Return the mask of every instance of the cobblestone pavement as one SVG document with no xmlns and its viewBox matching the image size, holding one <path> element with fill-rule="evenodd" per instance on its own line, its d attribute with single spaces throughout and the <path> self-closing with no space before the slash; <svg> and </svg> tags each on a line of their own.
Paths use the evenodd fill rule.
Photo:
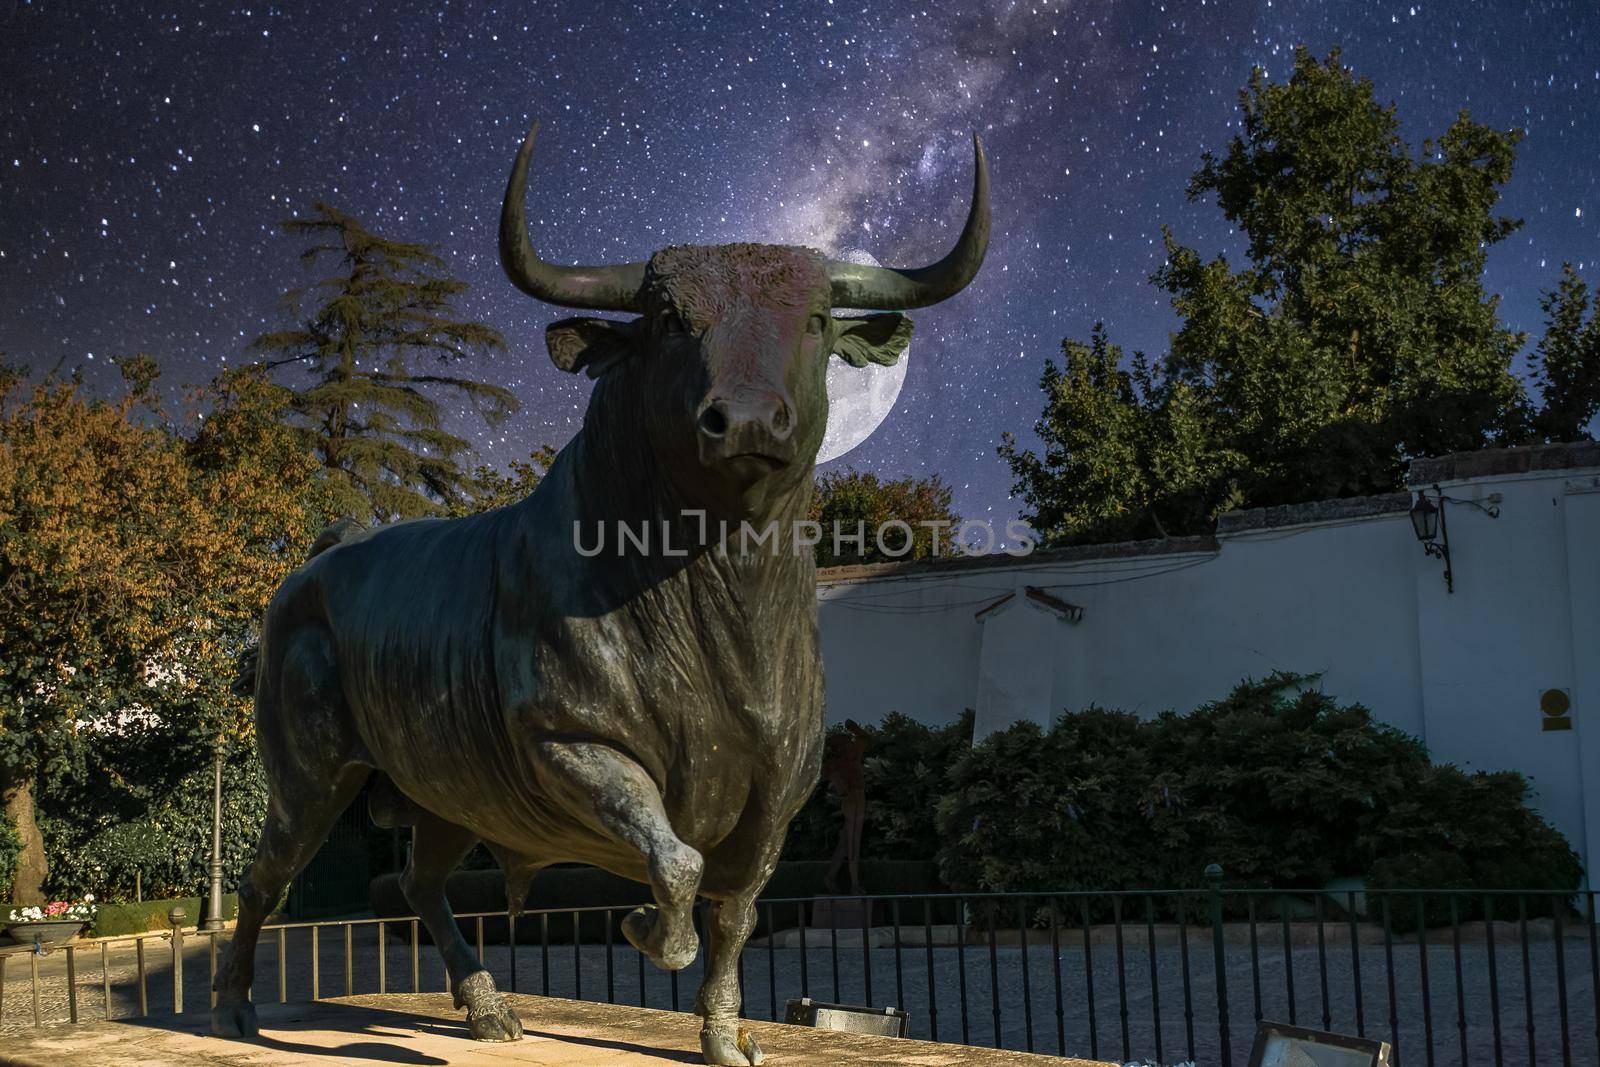
<svg viewBox="0 0 1600 1067">
<path fill-rule="evenodd" d="M 1079 1056 L 1223 1064 L 1215 967 L 1209 931 L 1192 931 L 1189 940 L 1159 935 L 1152 950 L 1147 929 L 1130 923 L 1119 947 L 1112 935 L 1064 939 L 1059 952 L 1045 944 L 867 948 L 844 937 L 835 955 L 822 931 L 807 950 L 751 944 L 743 959 L 746 1015 L 780 1019 L 788 999 L 802 995 L 844 1003 L 899 1006 L 911 1013 L 910 1036 Z M 1452 943 L 1362 943 L 1354 956 L 1347 943 L 1291 937 L 1288 951 L 1264 932 L 1255 949 L 1232 929 L 1224 947 L 1231 1063 L 1246 1061 L 1257 1016 L 1384 1038 L 1398 1045 L 1400 1064 L 1591 1064 L 1600 1060 L 1600 1002 L 1590 930 L 1576 926 L 1559 942 L 1535 928 L 1526 946 L 1504 930 L 1491 947 L 1480 937 Z M 431 945 L 411 946 L 402 922 L 379 951 L 375 926 L 357 926 L 350 931 L 348 972 L 343 928 L 321 930 L 314 968 L 309 929 L 282 930 L 285 967 L 279 968 L 279 934 L 268 928 L 257 955 L 256 1001 L 309 1000 L 314 985 L 321 996 L 444 990 L 443 967 Z M 520 992 L 688 1010 L 699 985 L 700 961 L 676 975 L 656 971 L 627 946 L 533 945 L 516 948 L 514 986 Z M 32 963 L 38 963 L 40 1020 L 65 1021 L 70 1011 L 65 954 L 6 956 L 0 1034 L 33 1024 Z M 132 941 L 107 945 L 111 1016 L 126 1017 L 140 1012 L 137 956 Z M 74 952 L 78 1018 L 104 1018 L 107 997 L 99 944 L 90 943 Z M 171 941 L 154 936 L 145 941 L 146 1004 L 153 1015 L 173 1011 Z M 185 938 L 183 1000 L 186 1011 L 205 1011 L 209 1004 L 211 938 L 191 933 Z M 485 961 L 502 988 L 513 988 L 513 953 L 504 945 L 488 945 Z"/>
</svg>

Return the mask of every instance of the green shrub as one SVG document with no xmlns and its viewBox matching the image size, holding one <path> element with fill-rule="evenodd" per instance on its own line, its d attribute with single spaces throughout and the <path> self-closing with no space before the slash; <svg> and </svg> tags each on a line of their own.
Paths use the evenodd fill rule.
<svg viewBox="0 0 1600 1067">
<path fill-rule="evenodd" d="M 1450 765 L 1429 767 L 1391 808 L 1364 821 L 1357 845 L 1370 859 L 1368 886 L 1371 890 L 1461 888 L 1575 892 L 1582 879 L 1582 864 L 1564 837 L 1523 803 L 1529 790 L 1526 779 L 1517 772 L 1468 773 Z M 1522 898 L 1496 895 L 1493 900 L 1494 915 L 1505 920 L 1519 916 L 1519 902 L 1529 915 L 1548 915 L 1559 898 L 1546 895 Z M 1415 928 L 1417 897 L 1398 894 L 1390 899 L 1391 919 L 1398 930 Z M 1449 897 L 1429 897 L 1423 903 L 1428 925 L 1443 925 L 1451 920 Z M 1485 918 L 1483 897 L 1458 897 L 1455 916 L 1461 920 Z"/>
<path fill-rule="evenodd" d="M 1525 803 L 1526 781 L 1517 773 L 1467 774 L 1452 766 L 1432 766 L 1420 741 L 1378 722 L 1359 704 L 1341 704 L 1298 676 L 1282 674 L 1240 684 L 1226 697 L 1186 715 L 1167 713 L 1151 720 L 1099 709 L 1061 715 L 1048 730 L 1024 721 L 984 738 L 951 764 L 938 810 L 940 873 L 950 887 L 981 892 L 1198 887 L 1208 863 L 1221 863 L 1230 885 L 1315 890 L 1337 876 L 1363 876 L 1373 888 L 1574 890 L 1582 868 L 1566 840 Z M 1429 903 L 1429 922 L 1448 920 L 1446 897 Z M 1516 900 L 1496 903 L 1500 915 L 1515 915 Z"/>
<path fill-rule="evenodd" d="M 176 737 L 157 723 L 127 726 L 122 732 L 85 735 L 82 764 L 56 777 L 41 800 L 40 822 L 50 862 L 46 891 L 52 898 L 70 898 L 90 892 L 106 902 L 135 900 L 135 872 L 144 899 L 185 897 L 204 892 L 209 882 L 212 816 L 213 768 L 211 746 L 200 739 Z M 266 782 L 252 742 L 237 745 L 224 762 L 222 830 L 224 885 L 232 889 L 254 852 L 266 806 Z"/>
<path fill-rule="evenodd" d="M 789 825 L 781 858 L 786 861 L 804 861 L 827 860 L 832 856 L 838 840 L 842 823 L 842 816 L 838 800 L 824 783 L 819 782 L 804 806 Z M 863 857 L 871 856 L 870 833 L 864 831 L 862 851 Z M 869 791 L 869 812 L 872 798 Z"/>
<path fill-rule="evenodd" d="M 946 789 L 948 769 L 970 746 L 974 717 L 970 708 L 952 723 L 932 728 L 897 712 L 890 712 L 879 725 L 862 727 L 871 738 L 862 769 L 868 805 L 861 849 L 862 860 L 933 861 L 940 843 L 936 805 Z M 820 780 L 807 803 L 789 826 L 782 859 L 793 862 L 830 860 L 837 845 L 843 820 L 838 797 Z M 849 734 L 841 723 L 828 729 L 828 736 Z M 884 891 L 869 883 L 863 887 L 871 891 Z"/>
<path fill-rule="evenodd" d="M 955 722 L 932 728 L 898 712 L 891 712 L 872 732 L 873 740 L 865 761 L 865 782 L 868 796 L 867 821 L 862 854 L 877 860 L 931 860 L 937 853 L 941 840 L 937 819 L 937 806 L 947 789 L 947 772 L 960 756 L 970 751 L 975 714 L 967 709 Z M 872 848 L 869 854 L 866 844 L 870 839 Z"/>
<path fill-rule="evenodd" d="M 1145 772 L 1143 747 L 1137 739 L 1146 726 L 1131 714 L 1092 709 L 1076 715 L 1061 716 L 1048 732 L 1029 722 L 1018 722 L 969 748 L 950 769 L 948 790 L 938 805 L 938 824 L 944 842 L 937 856 L 942 879 L 955 890 L 1022 891 L 1119 887 L 1134 883 L 1149 886 L 1139 869 L 1153 842 L 1131 786 Z"/>
<path fill-rule="evenodd" d="M 1425 748 L 1415 739 L 1379 722 L 1360 704 L 1342 705 L 1298 676 L 1277 673 L 1265 680 L 1241 682 L 1227 697 L 1182 716 L 1168 712 L 1148 724 L 1146 739 L 1151 776 L 1133 783 L 1156 837 L 1155 872 L 1165 885 L 1196 886 L 1207 863 L 1221 864 L 1231 885 L 1319 889 L 1335 876 L 1361 873 L 1367 865 L 1353 830 L 1373 815 L 1390 809 L 1429 765 Z"/>
<path fill-rule="evenodd" d="M 169 913 L 174 906 L 181 906 L 186 914 L 185 925 L 196 925 L 202 923 L 208 915 L 208 895 L 183 898 L 150 900 L 134 903 L 117 903 L 99 904 L 92 925 L 93 936 L 106 937 L 170 930 Z M 222 917 L 226 920 L 235 919 L 238 913 L 238 898 L 236 893 L 225 893 L 222 899 Z"/>
</svg>

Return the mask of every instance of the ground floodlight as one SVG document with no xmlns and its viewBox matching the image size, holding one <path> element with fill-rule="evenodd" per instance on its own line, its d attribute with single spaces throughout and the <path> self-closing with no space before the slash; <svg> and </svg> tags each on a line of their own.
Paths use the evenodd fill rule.
<svg viewBox="0 0 1600 1067">
<path fill-rule="evenodd" d="M 1390 1045 L 1380 1040 L 1318 1031 L 1291 1025 L 1261 1020 L 1247 1067 L 1390 1067 Z"/>
<path fill-rule="evenodd" d="M 892 1007 L 882 1009 L 814 1001 L 808 997 L 788 1001 L 784 1023 L 838 1031 L 893 1037 L 905 1037 L 909 1022 L 908 1013 Z"/>
</svg>

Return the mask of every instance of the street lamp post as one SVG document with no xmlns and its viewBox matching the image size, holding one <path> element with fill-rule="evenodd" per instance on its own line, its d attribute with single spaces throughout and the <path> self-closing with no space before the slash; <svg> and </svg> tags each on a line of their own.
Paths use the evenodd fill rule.
<svg viewBox="0 0 1600 1067">
<path fill-rule="evenodd" d="M 203 927 L 209 930 L 219 929 L 223 926 L 222 911 L 222 886 L 223 868 L 221 854 L 222 780 L 223 749 L 220 738 L 214 749 L 213 821 L 211 858 L 209 867 L 210 881 L 208 914 Z"/>
</svg>

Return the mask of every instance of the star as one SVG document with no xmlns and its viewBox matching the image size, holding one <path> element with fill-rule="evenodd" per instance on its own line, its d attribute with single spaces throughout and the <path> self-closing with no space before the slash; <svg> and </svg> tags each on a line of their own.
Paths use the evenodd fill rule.
<svg viewBox="0 0 1600 1067">
<path fill-rule="evenodd" d="M 82 369 L 90 388 L 110 392 L 120 383 L 109 357 L 143 351 L 159 360 L 169 398 L 245 358 L 248 339 L 286 324 L 279 297 L 308 278 L 279 222 L 325 199 L 389 236 L 433 244 L 470 290 L 460 309 L 504 332 L 511 348 L 456 369 L 512 387 L 524 404 L 514 422 L 491 432 L 463 407 L 454 417 L 486 462 L 500 464 L 576 432 L 589 388 L 548 365 L 541 327 L 564 312 L 525 299 L 501 275 L 495 247 L 499 205 L 511 158 L 532 117 L 543 121 L 529 216 L 540 250 L 562 263 L 641 259 L 667 243 L 765 240 L 864 249 L 886 264 L 920 265 L 943 255 L 965 215 L 971 131 L 982 134 L 993 166 L 994 233 L 988 264 L 970 289 L 949 303 L 915 312 L 919 351 L 893 415 L 845 461 L 886 476 L 942 474 L 962 514 L 1016 515 L 1010 472 L 994 450 L 1005 429 L 1030 443 L 1043 361 L 1100 320 L 1128 351 L 1162 352 L 1177 319 L 1147 279 L 1162 259 L 1161 224 L 1205 254 L 1242 251 L 1214 205 L 1186 201 L 1183 188 L 1204 150 L 1222 151 L 1239 126 L 1235 98 L 1254 64 L 1281 79 L 1297 42 L 1323 55 L 1333 46 L 1397 108 L 1414 147 L 1467 107 L 1479 122 L 1527 131 L 1502 208 L 1527 226 L 1491 251 L 1486 279 L 1508 326 L 1539 335 L 1539 297 L 1565 261 L 1593 264 L 1599 242 L 1592 146 L 1600 143 L 1600 14 L 1585 0 L 1556 0 L 1518 7 L 1313 0 L 1299 4 L 1096 0 L 1016 4 L 894 0 L 695 5 L 566 0 L 536 5 L 352 4 L 306 6 L 32 2 L 0 13 L 0 58 L 12 120 L 0 132 L 0 351 L 40 371 Z"/>
</svg>

